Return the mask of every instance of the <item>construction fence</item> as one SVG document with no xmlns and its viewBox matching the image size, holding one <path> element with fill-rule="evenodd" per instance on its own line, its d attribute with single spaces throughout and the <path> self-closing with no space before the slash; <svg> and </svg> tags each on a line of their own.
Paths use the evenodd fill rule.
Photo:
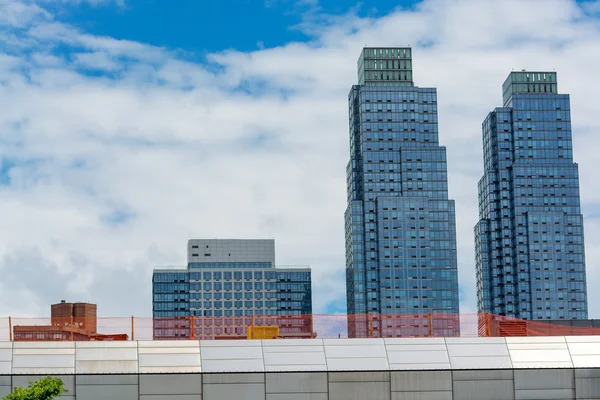
<svg viewBox="0 0 600 400">
<path fill-rule="evenodd" d="M 431 337 L 526 336 L 567 336 L 600 335 L 600 321 L 587 320 L 579 321 L 566 320 L 544 321 L 529 321 L 488 314 L 454 314 L 428 313 L 424 314 L 357 314 L 353 315 L 339 314 L 326 314 L 271 316 L 258 315 L 239 317 L 199 317 L 195 316 L 162 318 L 142 317 L 69 317 L 59 320 L 48 318 L 28 318 L 8 317 L 0 318 L 0 341 L 77 341 L 100 340 L 163 340 L 196 339 L 209 340 L 258 338 L 251 336 L 253 330 L 249 327 L 277 327 L 277 339 L 332 338 Z"/>
</svg>

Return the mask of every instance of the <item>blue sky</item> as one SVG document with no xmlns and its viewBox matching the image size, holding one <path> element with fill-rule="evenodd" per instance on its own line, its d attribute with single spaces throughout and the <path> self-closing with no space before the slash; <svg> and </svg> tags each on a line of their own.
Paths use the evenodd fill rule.
<svg viewBox="0 0 600 400">
<path fill-rule="evenodd" d="M 105 35 L 120 39 L 128 39 L 152 44 L 158 46 L 186 50 L 192 57 L 227 49 L 250 51 L 263 47 L 281 46 L 292 41 L 305 41 L 310 39 L 297 26 L 306 20 L 325 21 L 331 17 L 353 12 L 362 17 L 379 17 L 401 7 L 409 7 L 416 1 L 404 0 L 379 0 L 375 2 L 360 2 L 345 0 L 300 1 L 296 0 L 237 0 L 221 1 L 199 0 L 126 0 L 125 5 L 111 4 L 92 4 L 84 2 L 77 5 L 59 3 L 49 8 L 56 10 L 60 20 L 78 27 L 93 35 Z"/>
<path fill-rule="evenodd" d="M 0 275 L 0 315 L 46 315 L 49 304 L 61 299 L 97 301 L 102 315 L 151 315 L 151 269 L 157 265 L 184 265 L 188 238 L 275 238 L 278 264 L 312 266 L 316 313 L 345 311 L 344 236 L 343 216 L 346 205 L 345 168 L 349 158 L 347 92 L 357 79 L 356 61 L 363 45 L 399 46 L 412 44 L 417 86 L 438 88 L 441 145 L 448 146 L 449 196 L 456 201 L 461 313 L 476 312 L 473 227 L 477 221 L 477 183 L 481 176 L 481 123 L 489 111 L 501 104 L 501 85 L 511 69 L 557 70 L 560 90 L 572 94 L 574 155 L 580 169 L 589 287 L 600 284 L 600 183 L 594 171 L 600 139 L 597 100 L 600 57 L 600 3 L 563 0 L 539 0 L 425 0 L 421 2 L 325 0 L 212 1 L 202 0 L 0 0 Z M 590 290 L 590 316 L 600 317 L 600 292 Z"/>
</svg>

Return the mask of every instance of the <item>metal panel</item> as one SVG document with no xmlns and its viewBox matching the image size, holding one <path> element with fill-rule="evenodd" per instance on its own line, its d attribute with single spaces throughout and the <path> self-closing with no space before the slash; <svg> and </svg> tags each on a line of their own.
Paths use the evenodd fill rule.
<svg viewBox="0 0 600 400">
<path fill-rule="evenodd" d="M 452 376 L 450 371 L 391 371 L 391 381 L 392 399 L 405 400 L 452 400 Z"/>
<path fill-rule="evenodd" d="M 75 342 L 15 342 L 13 346 L 12 374 L 17 375 L 56 374 L 75 374 Z"/>
<path fill-rule="evenodd" d="M 569 368 L 573 367 L 567 345 L 564 337 L 507 337 L 506 339 L 508 346 L 513 368 Z"/>
<path fill-rule="evenodd" d="M 12 355 L 13 351 L 12 348 L 13 342 L 0 342 L 0 375 L 7 374 L 11 374 L 12 368 Z"/>
<path fill-rule="evenodd" d="M 140 341 L 138 349 L 139 359 L 139 373 L 150 373 L 155 372 L 166 373 L 201 372 L 200 346 L 198 341 Z"/>
<path fill-rule="evenodd" d="M 195 374 L 140 374 L 139 379 L 139 389 L 140 395 L 194 395 L 197 397 L 202 394 L 202 379 L 201 375 Z"/>
<path fill-rule="evenodd" d="M 138 385 L 138 375 L 77 375 L 77 385 L 119 385 Z"/>
<path fill-rule="evenodd" d="M 515 400 L 575 400 L 573 389 L 550 389 L 548 390 L 515 390 Z"/>
<path fill-rule="evenodd" d="M 310 393 L 328 393 L 328 386 L 327 373 L 323 372 L 324 373 L 266 373 L 266 394 L 282 394 L 301 393 L 305 394 Z"/>
<path fill-rule="evenodd" d="M 237 399 L 252 400 L 265 400 L 265 387 L 263 383 L 244 383 L 242 384 L 205 384 L 203 388 L 204 392 L 203 396 L 206 399 L 222 400 L 221 399 L 233 400 Z"/>
<path fill-rule="evenodd" d="M 263 341 L 263 350 L 265 369 L 267 371 L 327 371 L 324 346 L 322 340 L 312 339 L 306 340 L 281 340 L 271 341 L 267 340 Z"/>
<path fill-rule="evenodd" d="M 218 360 L 210 359 L 212 360 L 202 359 L 203 372 L 264 372 L 264 364 L 262 358 L 260 359 L 230 360 Z"/>
<path fill-rule="evenodd" d="M 391 390 L 395 392 L 423 392 L 446 391 L 452 391 L 452 375 L 451 371 L 412 371 L 400 372 L 393 371 L 391 374 Z"/>
<path fill-rule="evenodd" d="M 246 359 L 253 359 L 262 358 L 262 347 L 254 347 L 236 346 L 234 347 L 201 347 L 201 351 L 202 359 L 225 359 L 229 360 Z"/>
<path fill-rule="evenodd" d="M 378 358 L 336 358 L 327 360 L 328 367 L 328 371 L 359 371 L 361 370 L 368 371 L 390 370 L 386 359 Z"/>
<path fill-rule="evenodd" d="M 512 380 L 482 380 L 480 381 L 455 381 L 453 391 L 454 398 L 462 400 L 514 400 L 514 386 Z"/>
<path fill-rule="evenodd" d="M 557 400 L 574 399 L 574 371 L 571 369 L 556 369 L 552 370 L 544 369 L 532 369 L 528 370 L 514 370 L 515 400 Z"/>
<path fill-rule="evenodd" d="M 446 341 L 442 338 L 436 338 L 433 337 L 429 338 L 385 338 L 384 341 L 386 346 L 395 345 L 439 345 L 446 346 Z"/>
<path fill-rule="evenodd" d="M 514 371 L 511 369 L 504 370 L 468 370 L 452 371 L 452 377 L 453 381 L 464 381 L 487 380 L 508 380 L 513 381 L 514 377 Z"/>
<path fill-rule="evenodd" d="M 452 369 L 499 369 L 512 368 L 512 365 L 507 345 L 504 338 L 465 338 L 465 340 L 454 338 L 447 338 L 446 341 Z"/>
<path fill-rule="evenodd" d="M 413 370 L 436 369 L 450 369 L 450 364 L 446 344 L 443 338 L 408 338 L 404 339 L 400 338 L 385 339 L 385 343 L 390 369 L 395 370 Z"/>
<path fill-rule="evenodd" d="M 77 399 L 94 400 L 138 400 L 139 397 L 137 385 L 82 385 L 84 386 L 77 385 Z"/>
<path fill-rule="evenodd" d="M 577 397 L 581 399 L 600 399 L 600 369 L 574 369 L 575 377 L 575 386 Z"/>
<path fill-rule="evenodd" d="M 452 391 L 438 391 L 436 392 L 392 392 L 391 400 L 453 400 Z"/>
<path fill-rule="evenodd" d="M 138 363 L 137 342 L 124 342 L 76 342 L 75 366 L 77 374 L 127 373 L 138 373 Z"/>
<path fill-rule="evenodd" d="M 328 378 L 329 382 L 390 382 L 390 372 L 378 372 L 332 372 L 328 374 Z"/>
<path fill-rule="evenodd" d="M 140 395 L 139 399 L 142 400 L 202 400 L 202 395 Z"/>
<path fill-rule="evenodd" d="M 260 383 L 264 384 L 265 380 L 265 374 L 261 373 L 222 373 L 218 374 L 203 374 L 203 384 L 226 384 L 249 383 Z"/>
<path fill-rule="evenodd" d="M 515 390 L 523 389 L 524 390 L 566 389 L 572 389 L 574 385 L 574 371 L 571 369 L 555 369 L 551 370 L 545 369 L 533 369 L 529 370 L 514 370 L 514 376 Z"/>
<path fill-rule="evenodd" d="M 275 371 L 283 369 L 287 371 L 304 371 L 308 368 L 311 370 L 327 371 L 327 367 L 324 353 L 311 352 L 303 353 L 282 352 L 278 353 L 265 353 L 264 356 L 265 369 L 268 371 Z"/>
<path fill-rule="evenodd" d="M 266 400 L 328 400 L 328 393 L 287 393 L 285 394 L 266 394 Z"/>
<path fill-rule="evenodd" d="M 391 400 L 390 383 L 389 381 L 387 382 L 329 382 L 329 400 L 363 400 L 367 399 L 372 400 Z"/>
<path fill-rule="evenodd" d="M 383 339 L 356 339 L 334 340 L 326 339 L 324 341 L 327 364 L 329 371 L 359 370 L 389 370 L 387 355 Z"/>
<path fill-rule="evenodd" d="M 305 347 L 318 347 L 323 348 L 323 339 L 287 339 L 283 340 L 263 340 L 261 344 L 266 353 L 267 349 L 275 347 L 296 347 L 300 346 Z"/>
<path fill-rule="evenodd" d="M 234 340 L 226 341 L 200 341 L 201 360 L 204 372 L 264 372 L 264 363 L 262 351 L 261 341 L 255 340 L 248 341 Z"/>
<path fill-rule="evenodd" d="M 600 399 L 600 379 L 576 379 L 575 385 L 576 389 L 577 399 Z"/>
<path fill-rule="evenodd" d="M 589 368 L 600 367 L 600 336 L 582 336 L 578 337 L 566 337 L 566 340 L 574 367 L 579 368 Z"/>
</svg>

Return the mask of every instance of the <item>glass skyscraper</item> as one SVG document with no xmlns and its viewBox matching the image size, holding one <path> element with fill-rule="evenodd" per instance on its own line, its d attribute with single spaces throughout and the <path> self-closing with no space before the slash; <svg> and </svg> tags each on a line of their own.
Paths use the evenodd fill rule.
<svg viewBox="0 0 600 400">
<path fill-rule="evenodd" d="M 475 228 L 478 311 L 530 320 L 552 319 L 587 319 L 586 281 L 584 251 L 583 219 L 580 208 L 578 166 L 573 161 L 569 94 L 559 94 L 557 88 L 557 76 L 555 72 L 521 72 L 511 72 L 503 85 L 503 107 L 493 110 L 482 123 L 483 139 L 484 174 L 478 185 L 479 207 L 479 221 Z"/>
<path fill-rule="evenodd" d="M 275 267 L 275 257 L 274 240 L 242 240 L 194 239 L 188 241 L 188 268 L 157 267 L 153 274 L 153 310 L 155 339 L 183 339 L 187 338 L 208 339 L 245 336 L 249 325 L 279 325 L 281 335 L 288 337 L 312 337 L 312 307 L 311 270 L 307 267 Z M 260 316 L 260 321 L 255 320 Z"/>
<path fill-rule="evenodd" d="M 438 144 L 437 89 L 414 87 L 411 48 L 364 48 L 358 61 L 358 84 L 352 87 L 349 96 L 350 160 L 347 166 L 347 208 L 345 214 L 348 329 L 350 337 L 454 336 L 459 334 L 458 314 L 459 308 L 457 270 L 455 211 L 454 201 L 448 199 L 446 149 Z"/>
</svg>

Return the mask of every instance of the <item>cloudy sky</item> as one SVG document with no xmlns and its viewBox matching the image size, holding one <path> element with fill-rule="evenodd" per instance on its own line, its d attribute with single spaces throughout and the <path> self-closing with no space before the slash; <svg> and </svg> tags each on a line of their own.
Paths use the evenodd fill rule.
<svg viewBox="0 0 600 400">
<path fill-rule="evenodd" d="M 380 0 L 361 3 L 348 0 L 232 0 L 226 1 L 170 0 L 0 0 L 0 315 L 46 316 L 49 304 L 61 299 L 98 302 L 100 315 L 151 315 L 151 276 L 154 265 L 184 265 L 188 238 L 275 238 L 278 265 L 312 265 L 315 312 L 345 312 L 344 251 L 345 167 L 349 157 L 347 93 L 356 80 L 356 61 L 363 46 L 413 46 L 415 85 L 438 88 L 441 144 L 447 146 L 450 196 L 456 200 L 462 313 L 476 311 L 473 228 L 477 220 L 477 182 L 482 173 L 481 123 L 489 111 L 501 104 L 501 85 L 511 69 L 557 70 L 560 92 L 571 93 L 575 160 L 579 163 L 586 239 L 590 316 L 600 318 L 600 293 L 593 288 L 600 284 L 600 181 L 595 174 L 600 144 L 600 73 L 600 2 L 560 0 L 425 0 L 421 2 Z"/>
</svg>

